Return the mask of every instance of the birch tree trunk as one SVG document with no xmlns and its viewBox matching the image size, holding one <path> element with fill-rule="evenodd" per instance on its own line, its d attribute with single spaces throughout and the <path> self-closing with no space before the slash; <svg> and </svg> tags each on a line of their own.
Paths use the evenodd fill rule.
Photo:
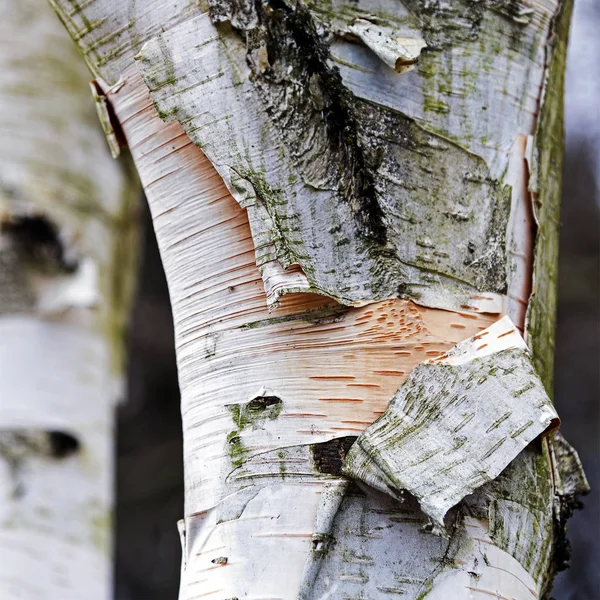
<svg viewBox="0 0 600 600">
<path fill-rule="evenodd" d="M 113 161 L 96 118 L 86 67 L 49 6 L 37 0 L 1 0 L 0 5 L 0 311 L 0 597 L 4 599 L 105 600 L 112 597 L 111 513 L 113 504 L 113 431 L 115 403 L 121 391 L 124 335 L 136 256 L 136 179 L 127 163 Z"/>
<path fill-rule="evenodd" d="M 171 295 L 182 402 L 186 480 L 185 517 L 180 523 L 183 552 L 181 598 L 412 598 L 540 598 L 548 595 L 555 570 L 563 566 L 565 520 L 586 483 L 575 452 L 554 430 L 559 422 L 547 393 L 551 392 L 560 181 L 562 161 L 562 85 L 571 2 L 558 0 L 455 2 L 359 0 L 351 5 L 331 1 L 254 3 L 241 1 L 115 3 L 50 0 L 88 62 L 113 119 L 106 122 L 108 137 L 126 139 L 149 201 Z"/>
</svg>

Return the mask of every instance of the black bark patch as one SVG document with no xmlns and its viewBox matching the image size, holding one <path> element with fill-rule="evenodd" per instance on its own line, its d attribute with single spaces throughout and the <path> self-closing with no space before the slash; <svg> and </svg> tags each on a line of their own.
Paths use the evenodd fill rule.
<svg viewBox="0 0 600 600">
<path fill-rule="evenodd" d="M 347 437 L 338 438 L 325 442 L 314 444 L 310 446 L 315 466 L 321 473 L 333 475 L 340 475 L 343 461 L 344 461 L 348 452 L 357 438 L 356 436 L 345 436 Z"/>
<path fill-rule="evenodd" d="M 287 32 L 295 42 L 296 50 L 290 58 L 300 60 L 305 66 L 308 83 L 312 81 L 312 95 L 318 95 L 331 152 L 341 160 L 342 171 L 341 188 L 342 195 L 354 204 L 354 212 L 362 230 L 380 244 L 384 246 L 387 236 L 383 212 L 378 202 L 375 186 L 374 164 L 359 142 L 358 135 L 358 125 L 354 107 L 355 100 L 353 95 L 344 85 L 338 68 L 328 66 L 329 47 L 317 33 L 314 21 L 308 9 L 298 4 L 296 10 L 289 12 L 285 21 Z M 277 4 L 286 5 L 280 0 L 272 0 Z"/>
<path fill-rule="evenodd" d="M 274 420 L 278 418 L 283 406 L 283 401 L 278 396 L 272 395 L 262 395 L 256 396 L 246 403 L 226 405 L 226 408 L 231 412 L 233 421 L 240 431 L 247 427 L 257 428 L 261 428 L 267 420 Z"/>
<path fill-rule="evenodd" d="M 69 433 L 57 431 L 52 431 L 48 433 L 50 449 L 50 454 L 55 458 L 65 458 L 78 452 L 80 444 L 77 438 Z"/>
<path fill-rule="evenodd" d="M 0 231 L 9 235 L 13 243 L 19 252 L 38 267 L 49 268 L 54 267 L 68 273 L 73 273 L 77 268 L 77 262 L 67 260 L 57 227 L 48 219 L 40 215 L 16 215 L 1 223 Z"/>
<path fill-rule="evenodd" d="M 260 413 L 267 409 L 267 408 L 278 404 L 282 404 L 282 400 L 276 396 L 257 396 L 250 401 L 246 405 L 246 410 L 256 413 Z"/>
<path fill-rule="evenodd" d="M 305 181 L 310 185 L 335 190 L 340 201 L 348 203 L 357 222 L 359 231 L 367 243 L 383 246 L 387 242 L 387 231 L 375 184 L 375 174 L 379 154 L 362 145 L 359 137 L 354 95 L 344 85 L 338 68 L 329 64 L 329 44 L 319 32 L 311 12 L 300 2 L 292 8 L 282 0 L 272 0 L 264 4 L 258 2 L 254 5 L 259 25 L 248 26 L 247 5 L 219 0 L 210 0 L 211 17 L 216 23 L 229 18 L 233 27 L 244 32 L 248 52 L 247 59 L 253 74 L 252 81 L 267 108 L 267 112 L 285 140 Z M 256 59 L 257 52 L 266 50 L 268 66 Z M 312 147 L 301 152 L 295 149 Z"/>
</svg>

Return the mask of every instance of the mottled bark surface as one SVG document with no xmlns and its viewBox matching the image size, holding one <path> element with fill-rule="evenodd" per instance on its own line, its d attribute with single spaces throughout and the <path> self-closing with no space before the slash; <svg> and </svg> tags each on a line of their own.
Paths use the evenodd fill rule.
<svg viewBox="0 0 600 600">
<path fill-rule="evenodd" d="M 598 234 L 600 230 L 597 157 L 594 147 L 598 129 L 594 109 L 598 85 L 589 78 L 595 72 L 598 43 L 595 39 L 598 17 L 593 0 L 580 0 L 575 8 L 567 68 L 566 128 L 567 138 L 564 189 L 562 201 L 555 381 L 555 402 L 562 421 L 561 430 L 576 445 L 590 481 L 592 492 L 583 499 L 585 510 L 577 511 L 569 522 L 568 537 L 572 546 L 571 566 L 556 577 L 552 596 L 558 600 L 578 600 L 600 596 L 600 581 L 595 567 L 599 560 L 598 451 L 597 431 L 599 386 L 596 369 L 598 358 Z M 172 332 L 170 305 L 153 233 L 149 232 L 140 292 L 134 317 L 129 403 L 123 407 L 120 422 L 119 490 L 117 516 L 120 524 L 117 534 L 117 600 L 175 599 L 178 590 L 180 544 L 172 524 L 181 514 L 183 502 L 179 403 Z M 151 332 L 143 325 L 149 321 L 153 324 Z"/>
<path fill-rule="evenodd" d="M 548 347 L 539 342 L 552 325 L 553 277 L 550 269 L 558 233 L 553 225 L 560 158 L 562 72 L 569 16 L 569 3 L 464 2 L 434 6 L 416 1 L 395 7 L 364 3 L 359 6 L 213 3 L 207 14 L 190 6 L 177 12 L 164 5 L 109 12 L 101 1 L 79 7 L 57 1 L 56 8 L 87 56 L 98 82 L 135 160 L 150 203 L 173 303 L 184 424 L 186 492 L 182 597 L 257 594 L 279 597 L 361 596 L 376 598 L 399 592 L 411 597 L 496 593 L 535 597 L 546 593 L 554 571 L 554 553 L 572 495 L 584 488 L 583 480 L 566 476 L 578 463 L 561 439 L 538 441 L 523 451 L 505 471 L 449 512 L 442 537 L 412 500 L 400 508 L 370 489 L 357 487 L 322 465 L 320 444 L 359 435 L 383 412 L 414 366 L 428 358 L 443 355 L 457 342 L 482 335 L 503 314 L 508 314 L 528 339 L 540 335 L 532 356 L 548 386 Z"/>
</svg>

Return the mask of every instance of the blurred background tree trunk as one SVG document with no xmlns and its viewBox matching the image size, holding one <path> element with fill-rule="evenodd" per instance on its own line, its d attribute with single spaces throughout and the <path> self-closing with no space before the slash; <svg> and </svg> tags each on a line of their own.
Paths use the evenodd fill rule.
<svg viewBox="0 0 600 600">
<path fill-rule="evenodd" d="M 38 0 L 3 0 L 0 4 L 0 280 L 0 598 L 38 599 L 107 600 L 113 593 L 113 530 L 114 426 L 116 402 L 122 396 L 125 350 L 124 337 L 136 268 L 139 187 L 130 163 L 113 160 L 98 123 L 84 63 L 50 7 Z"/>
</svg>

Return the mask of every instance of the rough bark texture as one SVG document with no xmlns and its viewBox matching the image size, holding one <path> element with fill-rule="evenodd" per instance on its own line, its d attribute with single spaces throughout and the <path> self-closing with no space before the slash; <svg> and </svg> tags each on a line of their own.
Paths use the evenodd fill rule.
<svg viewBox="0 0 600 600">
<path fill-rule="evenodd" d="M 528 371 L 532 359 L 549 391 L 548 332 L 552 327 L 553 277 L 557 232 L 552 224 L 560 181 L 561 91 L 570 2 L 428 2 L 336 4 L 212 2 L 209 7 L 160 3 L 114 10 L 109 0 L 82 4 L 57 0 L 52 2 L 86 56 L 108 103 L 130 148 L 149 199 L 173 304 L 183 417 L 186 469 L 186 513 L 181 525 L 183 553 L 181 598 L 385 598 L 398 593 L 407 598 L 536 597 L 546 595 L 560 557 L 555 556 L 573 495 L 586 489 L 575 454 L 557 434 L 532 442 L 501 473 L 480 477 L 477 489 L 448 512 L 442 529 L 434 526 L 409 493 L 403 504 L 340 474 L 353 441 L 382 414 L 415 365 L 444 354 L 468 337 L 479 338 L 505 313 L 529 341 L 533 354 L 489 359 L 492 371 Z M 548 400 L 536 382 L 536 403 L 524 388 L 514 389 L 546 430 L 540 411 Z M 489 437 L 471 435 L 466 442 L 479 450 Z M 427 406 L 439 380 L 433 380 L 421 404 Z M 450 395 L 469 385 L 457 378 Z M 493 448 L 526 425 L 495 441 Z"/>
<path fill-rule="evenodd" d="M 131 168 L 113 161 L 97 123 L 85 65 L 50 8 L 37 0 L 3 0 L 0 4 L 0 326 L 0 597 L 8 599 L 108 599 L 112 593 L 111 513 L 113 502 L 113 411 L 120 389 L 123 364 L 123 336 L 132 284 L 136 250 L 136 181 Z"/>
<path fill-rule="evenodd" d="M 460 343 L 449 353 L 416 367 L 391 402 L 385 413 L 359 437 L 344 462 L 343 474 L 353 479 L 360 480 L 402 501 L 404 490 L 412 493 L 418 500 L 423 511 L 442 527 L 447 511 L 480 486 L 496 478 L 513 459 L 531 442 L 541 434 L 558 426 L 558 419 L 544 388 L 532 365 L 525 345 L 509 318 L 505 317 L 473 338 Z"/>
</svg>

